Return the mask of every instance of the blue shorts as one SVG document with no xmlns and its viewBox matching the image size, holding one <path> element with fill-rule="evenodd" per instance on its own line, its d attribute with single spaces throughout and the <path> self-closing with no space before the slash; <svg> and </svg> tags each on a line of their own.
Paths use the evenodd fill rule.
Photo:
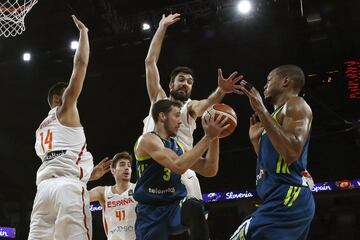
<svg viewBox="0 0 360 240">
<path fill-rule="evenodd" d="M 182 233 L 188 229 L 181 224 L 181 212 L 180 201 L 176 201 L 176 202 L 168 205 L 160 206 L 147 205 L 138 203 L 136 209 L 137 217 L 135 225 L 136 239 L 139 240 L 167 240 L 169 235 L 176 235 Z"/>
<path fill-rule="evenodd" d="M 302 240 L 306 240 L 309 231 L 310 225 L 315 213 L 315 203 L 311 192 L 309 188 L 305 187 L 292 186 L 283 184 L 278 186 L 265 200 L 263 204 L 247 219 L 243 222 L 230 239 L 231 240 Z"/>
</svg>

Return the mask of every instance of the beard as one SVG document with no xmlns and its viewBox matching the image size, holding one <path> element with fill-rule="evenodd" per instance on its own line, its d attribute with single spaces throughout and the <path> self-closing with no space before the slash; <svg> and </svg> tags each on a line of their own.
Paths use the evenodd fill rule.
<svg viewBox="0 0 360 240">
<path fill-rule="evenodd" d="M 177 132 L 175 132 L 172 130 L 171 130 L 169 126 L 170 126 L 169 121 L 170 120 L 166 120 L 165 125 L 164 123 L 164 127 L 166 131 L 170 136 L 171 137 L 175 137 L 177 134 Z"/>
<path fill-rule="evenodd" d="M 181 93 L 177 90 L 171 90 L 170 92 L 170 96 L 171 96 L 176 100 L 183 102 L 185 102 L 189 99 L 190 95 L 190 93 Z"/>
</svg>

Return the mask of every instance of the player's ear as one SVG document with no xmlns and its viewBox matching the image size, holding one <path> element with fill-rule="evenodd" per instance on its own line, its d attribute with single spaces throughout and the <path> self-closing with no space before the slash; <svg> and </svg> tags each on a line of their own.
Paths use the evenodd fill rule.
<svg viewBox="0 0 360 240">
<path fill-rule="evenodd" d="M 113 176 L 114 174 L 115 176 L 115 169 L 111 167 L 110 169 Z"/>
<path fill-rule="evenodd" d="M 62 101 L 62 96 L 55 94 L 52 96 L 52 104 L 55 105 L 61 105 Z"/>
<path fill-rule="evenodd" d="M 173 89 L 174 85 L 174 81 L 170 81 L 169 84 L 169 88 L 170 90 Z"/>
<path fill-rule="evenodd" d="M 166 114 L 164 112 L 160 112 L 159 114 L 159 118 L 161 121 L 165 121 L 166 119 Z"/>
<path fill-rule="evenodd" d="M 286 77 L 282 79 L 282 87 L 286 87 L 285 88 L 289 86 L 291 80 L 287 77 Z"/>
</svg>

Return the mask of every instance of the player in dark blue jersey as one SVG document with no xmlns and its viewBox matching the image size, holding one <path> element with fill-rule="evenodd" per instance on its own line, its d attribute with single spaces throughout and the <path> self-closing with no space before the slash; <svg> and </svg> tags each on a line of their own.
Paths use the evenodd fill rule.
<svg viewBox="0 0 360 240">
<path fill-rule="evenodd" d="M 307 157 L 310 134 L 310 128 L 312 120 L 312 113 L 311 109 L 304 99 L 298 96 L 305 83 L 304 72 L 296 65 L 283 65 L 271 71 L 267 78 L 267 82 L 264 88 L 264 96 L 275 108 L 273 115 L 268 112 L 258 91 L 245 81 L 241 82 L 241 90 L 249 99 L 250 105 L 255 112 L 250 119 L 249 135 L 255 151 L 258 156 L 257 163 L 257 174 L 256 181 L 258 194 L 263 201 L 262 205 L 247 219 L 240 226 L 230 239 L 233 240 L 248 239 L 255 240 L 306 240 L 310 225 L 314 215 L 315 207 L 313 196 L 307 183 L 302 177 L 307 165 Z"/>
<path fill-rule="evenodd" d="M 198 199 L 189 199 L 185 200 L 186 192 L 185 186 L 181 182 L 181 175 L 190 168 L 204 176 L 215 176 L 218 170 L 219 152 L 219 141 L 218 136 L 229 126 L 224 122 L 228 119 L 219 117 L 216 119 L 211 118 L 208 123 L 203 120 L 204 137 L 191 150 L 184 152 L 183 148 L 174 138 L 181 124 L 180 117 L 181 104 L 165 99 L 155 103 L 152 108 L 152 116 L 155 122 L 155 127 L 153 132 L 144 134 L 140 137 L 135 145 L 134 151 L 136 159 L 136 163 L 138 180 L 135 188 L 134 197 L 138 204 L 136 211 L 137 213 L 137 218 L 135 226 L 137 240 L 167 240 L 168 236 L 178 234 L 190 229 L 191 239 L 202 240 L 209 240 L 209 235 L 204 217 L 204 206 Z M 202 157 L 207 150 L 206 158 Z"/>
</svg>

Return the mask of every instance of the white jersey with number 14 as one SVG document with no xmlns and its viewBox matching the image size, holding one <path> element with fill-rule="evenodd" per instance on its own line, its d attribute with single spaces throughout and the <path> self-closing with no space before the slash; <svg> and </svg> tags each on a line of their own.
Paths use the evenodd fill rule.
<svg viewBox="0 0 360 240">
<path fill-rule="evenodd" d="M 42 122 L 36 132 L 36 138 L 35 149 L 37 154 L 42 161 L 42 164 L 39 168 L 37 174 L 36 184 L 39 185 L 41 181 L 51 178 L 62 177 L 77 179 L 86 184 L 90 177 L 93 167 L 93 158 L 90 152 L 87 151 L 86 146 L 86 140 L 83 127 L 66 127 L 60 123 L 57 117 L 57 106 L 56 108 L 51 109 L 47 117 Z"/>
</svg>

